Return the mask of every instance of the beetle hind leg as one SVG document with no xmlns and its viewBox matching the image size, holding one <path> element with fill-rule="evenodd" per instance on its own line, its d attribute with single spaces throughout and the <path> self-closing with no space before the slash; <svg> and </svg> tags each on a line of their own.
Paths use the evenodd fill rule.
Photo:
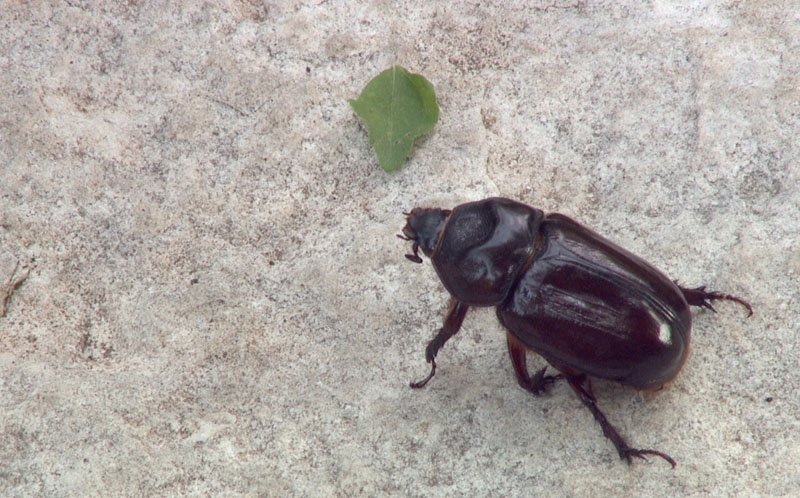
<svg viewBox="0 0 800 498">
<path fill-rule="evenodd" d="M 546 387 L 562 377 L 562 375 L 545 375 L 546 367 L 541 369 L 531 378 L 527 368 L 526 359 L 527 348 L 518 341 L 511 333 L 507 333 L 507 340 L 508 350 L 515 372 L 518 383 L 523 388 L 537 396 L 542 394 L 546 391 Z"/>
<path fill-rule="evenodd" d="M 706 286 L 702 286 L 694 288 L 684 288 L 676 283 L 683 294 L 688 304 L 695 306 L 704 307 L 716 313 L 715 308 L 711 305 L 710 301 L 717 300 L 727 300 L 735 302 L 745 307 L 748 311 L 748 316 L 752 316 L 753 312 L 752 308 L 749 303 L 738 297 L 715 291 L 706 291 Z"/>
<path fill-rule="evenodd" d="M 677 464 L 671 457 L 664 453 L 655 450 L 645 449 L 638 449 L 630 447 L 624 439 L 602 413 L 597 405 L 596 399 L 593 394 L 589 378 L 584 374 L 574 374 L 563 373 L 572 388 L 584 404 L 592 413 L 596 421 L 600 424 L 604 434 L 615 446 L 621 458 L 631 464 L 633 456 L 639 458 L 646 460 L 646 455 L 651 455 L 660 457 L 670 463 L 674 469 Z"/>
</svg>

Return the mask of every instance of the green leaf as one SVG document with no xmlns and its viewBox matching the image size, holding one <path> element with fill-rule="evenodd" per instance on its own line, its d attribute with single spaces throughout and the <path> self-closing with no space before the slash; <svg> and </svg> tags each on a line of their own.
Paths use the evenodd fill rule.
<svg viewBox="0 0 800 498">
<path fill-rule="evenodd" d="M 357 100 L 347 100 L 355 111 L 365 122 L 369 131 L 370 143 L 375 150 L 382 168 L 388 172 L 398 169 L 410 154 L 415 139 L 431 130 L 437 122 L 439 111 L 433 86 L 420 74 L 412 74 L 400 66 L 394 66 L 378 75 L 367 84 Z"/>
</svg>

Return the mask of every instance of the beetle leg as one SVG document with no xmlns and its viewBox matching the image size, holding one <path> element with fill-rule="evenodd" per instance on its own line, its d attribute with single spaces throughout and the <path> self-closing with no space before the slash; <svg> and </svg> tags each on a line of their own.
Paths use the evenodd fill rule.
<svg viewBox="0 0 800 498">
<path fill-rule="evenodd" d="M 436 335 L 428 344 L 426 348 L 426 361 L 431 364 L 431 370 L 428 376 L 424 379 L 410 384 L 412 388 L 423 388 L 427 383 L 435 374 L 436 367 L 435 358 L 438 352 L 445 343 L 460 330 L 462 324 L 468 310 L 469 306 L 462 303 L 454 299 L 451 299 L 450 309 L 446 317 L 442 328 L 438 331 Z"/>
<path fill-rule="evenodd" d="M 524 389 L 538 396 L 544 393 L 548 385 L 563 377 L 562 375 L 545 375 L 546 367 L 539 370 L 532 379 L 527 369 L 526 358 L 527 348 L 514 337 L 511 333 L 507 333 L 507 340 L 508 350 L 514 369 L 518 383 Z"/>
<path fill-rule="evenodd" d="M 702 286 L 695 288 L 685 288 L 678 285 L 689 305 L 704 307 L 716 312 L 716 311 L 709 301 L 714 300 L 728 300 L 736 302 L 745 307 L 748 311 L 748 317 L 753 315 L 753 310 L 749 303 L 738 297 L 715 291 L 706 291 L 706 286 Z"/>
<path fill-rule="evenodd" d="M 621 459 L 625 459 L 630 465 L 633 457 L 641 458 L 646 460 L 645 455 L 652 455 L 660 457 L 664 459 L 671 464 L 674 469 L 676 462 L 670 457 L 664 453 L 655 450 L 631 448 L 617 431 L 606 418 L 597 405 L 596 399 L 592 392 L 591 383 L 588 377 L 584 374 L 577 374 L 563 373 L 572 388 L 584 404 L 592 413 L 596 421 L 600 424 L 604 434 L 615 446 L 619 454 Z"/>
</svg>

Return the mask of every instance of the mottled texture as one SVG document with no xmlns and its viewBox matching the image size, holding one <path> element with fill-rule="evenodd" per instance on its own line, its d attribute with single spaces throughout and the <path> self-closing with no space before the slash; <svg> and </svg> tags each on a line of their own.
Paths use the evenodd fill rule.
<svg viewBox="0 0 800 498">
<path fill-rule="evenodd" d="M 30 268 L 28 278 L 14 289 L 0 323 L 0 496 L 547 496 L 779 496 L 800 494 L 800 9 L 797 2 L 635 2 L 535 1 L 527 3 L 353 2 L 46 2 L 4 2 L 0 16 L 0 291 Z M 687 286 L 705 284 L 749 299 L 756 313 L 751 319 L 734 303 L 695 313 L 691 354 L 679 376 L 664 389 L 648 396 L 604 381 L 594 384 L 600 406 L 631 443 L 667 452 L 679 462 L 676 470 L 660 460 L 626 466 L 564 383 L 539 400 L 518 387 L 506 355 L 504 336 L 492 311 L 470 312 L 460 333 L 439 352 L 437 376 L 420 392 L 407 386 L 427 373 L 424 346 L 441 324 L 448 298 L 431 268 L 407 262 L 408 245 L 395 237 L 414 205 L 450 206 L 493 195 L 511 197 L 549 212 L 563 212 L 648 260 Z M 380 170 L 362 123 L 348 104 L 372 77 L 397 63 L 433 82 L 441 108 L 439 124 L 418 143 L 406 167 L 394 175 Z"/>
</svg>

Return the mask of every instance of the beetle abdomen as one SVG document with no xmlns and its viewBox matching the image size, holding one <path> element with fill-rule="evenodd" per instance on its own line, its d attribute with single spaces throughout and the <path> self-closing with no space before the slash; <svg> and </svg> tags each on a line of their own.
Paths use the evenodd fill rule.
<svg viewBox="0 0 800 498">
<path fill-rule="evenodd" d="M 453 210 L 447 221 L 431 258 L 432 263 L 445 287 L 459 302 L 474 306 L 491 306 L 503 302 L 533 250 L 543 213 L 539 210 L 508 199 L 490 198 L 484 200 L 460 205 Z"/>
<path fill-rule="evenodd" d="M 677 373 L 686 357 L 690 338 L 691 316 L 683 295 L 674 283 L 648 263 L 563 215 L 547 215 L 541 225 L 542 243 L 531 264 L 524 272 L 506 300 L 497 310 L 498 317 L 505 327 L 526 346 L 549 360 L 587 374 L 639 387 L 653 387 L 668 381 Z"/>
</svg>

